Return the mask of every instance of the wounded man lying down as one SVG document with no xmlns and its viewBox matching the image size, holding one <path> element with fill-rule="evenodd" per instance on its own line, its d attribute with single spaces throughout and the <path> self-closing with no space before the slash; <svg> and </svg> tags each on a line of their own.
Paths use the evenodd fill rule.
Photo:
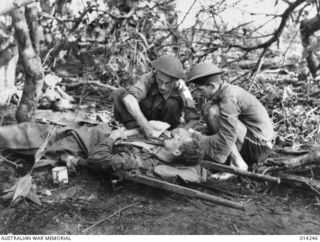
<svg viewBox="0 0 320 242">
<path fill-rule="evenodd" d="M 46 150 L 45 157 L 66 162 L 69 168 L 74 168 L 78 166 L 87 167 L 97 172 L 112 173 L 120 170 L 128 171 L 138 169 L 138 170 L 153 171 L 160 176 L 164 173 L 177 173 L 176 175 L 180 177 L 179 168 L 182 175 L 199 163 L 203 156 L 202 140 L 199 134 L 189 132 L 181 128 L 177 128 L 171 131 L 166 131 L 165 138 L 159 138 L 154 142 L 147 140 L 131 130 L 127 130 L 119 129 L 113 130 L 106 124 L 102 124 L 94 127 L 87 127 L 73 128 L 69 127 L 63 128 L 56 128 L 51 137 Z M 5 148 L 13 150 L 28 150 L 33 149 L 34 151 L 42 145 L 50 130 L 50 126 L 36 123 L 22 123 L 17 125 L 0 127 L 0 148 Z M 135 133 L 135 135 L 124 141 L 122 138 Z M 198 182 L 200 177 L 188 179 L 191 181 Z M 192 173 L 196 175 L 195 168 Z"/>
<path fill-rule="evenodd" d="M 134 141 L 119 142 L 116 146 L 115 144 L 121 137 L 126 136 L 125 134 L 126 130 L 117 129 L 112 131 L 109 136 L 93 147 L 87 159 L 81 158 L 78 161 L 74 159 L 75 164 L 81 166 L 85 166 L 98 171 L 112 171 L 121 170 L 144 169 L 148 170 L 162 163 L 165 164 L 178 164 L 188 166 L 197 164 L 202 159 L 203 155 L 201 140 L 198 134 L 192 134 L 181 128 L 176 128 L 170 132 L 172 137 L 165 138 L 162 142 L 152 142 L 145 140 L 140 140 L 136 141 L 131 138 Z"/>
</svg>

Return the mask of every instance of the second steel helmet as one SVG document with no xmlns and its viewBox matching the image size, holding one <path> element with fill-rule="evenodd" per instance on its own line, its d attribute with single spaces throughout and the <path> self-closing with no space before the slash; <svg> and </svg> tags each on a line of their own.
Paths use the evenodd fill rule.
<svg viewBox="0 0 320 242">
<path fill-rule="evenodd" d="M 190 80 L 189 78 L 188 82 L 196 82 L 196 79 L 202 78 L 203 77 L 218 74 L 220 74 L 224 72 L 215 65 L 215 64 L 208 62 L 203 62 L 196 65 L 191 69 L 190 74 Z"/>
<path fill-rule="evenodd" d="M 186 79 L 186 75 L 184 73 L 182 64 L 179 59 L 171 55 L 164 55 L 159 58 L 155 60 L 150 62 L 153 67 L 158 70 L 170 76 L 180 79 Z"/>
</svg>

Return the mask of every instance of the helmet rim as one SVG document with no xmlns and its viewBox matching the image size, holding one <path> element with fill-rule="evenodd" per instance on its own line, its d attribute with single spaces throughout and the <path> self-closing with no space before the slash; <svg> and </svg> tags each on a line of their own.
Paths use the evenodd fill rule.
<svg viewBox="0 0 320 242">
<path fill-rule="evenodd" d="M 215 64 L 208 62 L 202 62 L 193 67 L 190 72 L 190 77 L 188 81 L 189 82 L 196 82 L 198 78 L 199 79 L 203 77 L 209 76 L 222 74 L 224 71 L 218 68 Z"/>
</svg>

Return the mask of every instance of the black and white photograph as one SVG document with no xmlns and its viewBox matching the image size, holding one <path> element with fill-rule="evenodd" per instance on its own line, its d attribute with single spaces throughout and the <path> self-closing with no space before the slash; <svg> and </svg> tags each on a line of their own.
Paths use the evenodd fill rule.
<svg viewBox="0 0 320 242">
<path fill-rule="evenodd" d="M 139 238 L 131 235 L 157 235 L 139 240 L 175 240 L 180 237 L 163 237 L 163 235 L 180 235 L 185 240 L 227 241 L 237 239 L 245 241 L 276 238 L 297 241 L 320 241 L 320 0 L 58 0 L 3 0 L 0 4 L 0 241 L 38 240 L 45 241 L 108 240 L 111 234 L 130 240 Z"/>
</svg>

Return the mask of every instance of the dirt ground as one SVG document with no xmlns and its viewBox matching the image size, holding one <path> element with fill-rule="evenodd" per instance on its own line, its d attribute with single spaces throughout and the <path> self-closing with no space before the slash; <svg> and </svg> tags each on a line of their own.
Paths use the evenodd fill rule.
<svg viewBox="0 0 320 242">
<path fill-rule="evenodd" d="M 196 199 L 189 198 L 143 185 L 124 181 L 113 184 L 111 180 L 97 175 L 85 170 L 80 170 L 74 175 L 69 177 L 69 184 L 58 186 L 53 184 L 49 166 L 33 172 L 34 183 L 38 185 L 37 190 L 41 193 L 47 195 L 40 195 L 43 206 L 39 206 L 27 200 L 22 201 L 12 208 L 6 208 L 7 204 L 1 203 L 0 220 L 0 234 L 67 234 L 74 235 L 83 234 L 106 235 L 117 234 L 134 235 L 157 234 L 202 234 L 219 235 L 278 234 L 320 234 L 320 205 L 314 194 L 306 189 L 294 187 L 285 184 L 279 185 L 254 182 L 241 178 L 237 178 L 227 182 L 213 184 L 214 189 L 209 190 L 202 187 L 197 188 L 201 190 L 228 199 L 246 204 L 246 212 Z M 110 218 L 86 231 L 85 230 L 100 220 L 111 216 Z M 130 206 L 119 214 L 117 211 L 128 206 Z M 2 179 L 6 179 L 2 174 Z M 48 189 L 52 194 L 48 193 Z"/>
</svg>

